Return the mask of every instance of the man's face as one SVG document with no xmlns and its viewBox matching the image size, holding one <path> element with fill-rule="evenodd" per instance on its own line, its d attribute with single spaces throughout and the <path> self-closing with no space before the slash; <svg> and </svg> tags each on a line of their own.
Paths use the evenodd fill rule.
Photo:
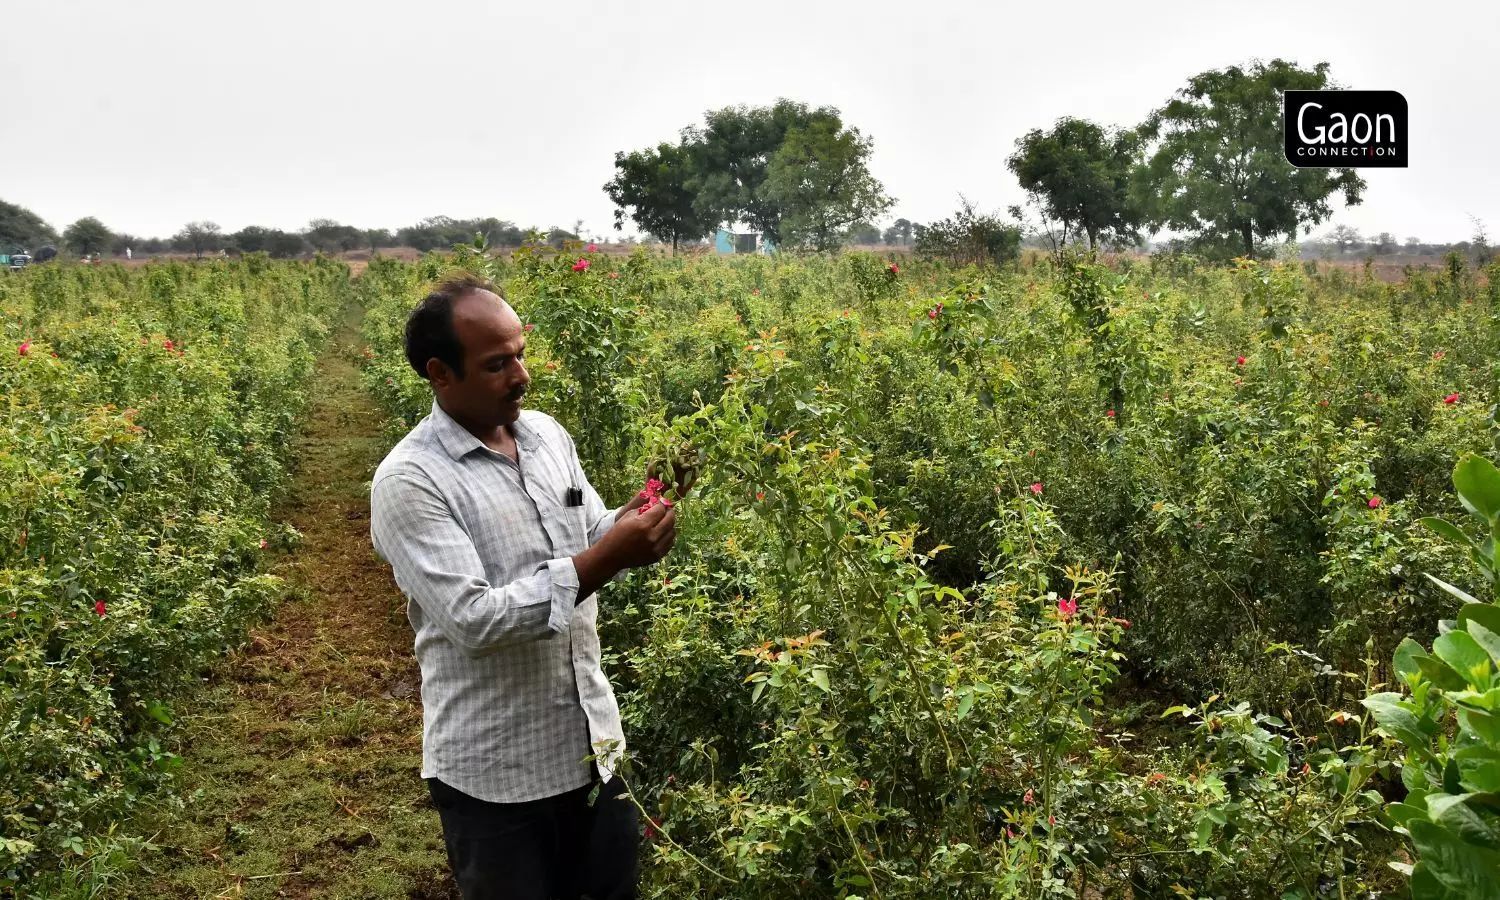
<svg viewBox="0 0 1500 900">
<path fill-rule="evenodd" d="M 474 291 L 456 300 L 453 305 L 454 332 L 462 349 L 464 378 L 460 379 L 444 364 L 435 359 L 428 361 L 428 373 L 443 408 L 466 426 L 488 428 L 512 424 L 520 415 L 522 397 L 532 381 L 524 365 L 525 332 L 518 316 L 504 300 L 489 291 Z"/>
</svg>

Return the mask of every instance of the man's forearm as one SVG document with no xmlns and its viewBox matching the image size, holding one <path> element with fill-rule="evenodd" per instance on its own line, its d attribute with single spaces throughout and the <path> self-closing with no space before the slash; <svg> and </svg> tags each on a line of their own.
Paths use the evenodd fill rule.
<svg viewBox="0 0 1500 900">
<path fill-rule="evenodd" d="M 607 545 L 602 541 L 575 555 L 572 559 L 579 583 L 577 602 L 591 595 L 616 575 L 623 567 L 616 563 Z"/>
</svg>

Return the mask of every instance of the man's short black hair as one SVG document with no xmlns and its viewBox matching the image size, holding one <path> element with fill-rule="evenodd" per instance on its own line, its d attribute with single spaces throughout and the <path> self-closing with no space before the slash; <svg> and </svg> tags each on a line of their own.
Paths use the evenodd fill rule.
<svg viewBox="0 0 1500 900">
<path fill-rule="evenodd" d="M 426 363 L 433 358 L 437 358 L 450 368 L 460 380 L 464 377 L 463 353 L 453 325 L 453 304 L 459 298 L 478 291 L 489 291 L 503 298 L 503 292 L 486 278 L 470 272 L 460 272 L 443 278 L 409 315 L 405 328 L 404 347 L 409 364 L 422 378 L 427 379 Z"/>
</svg>

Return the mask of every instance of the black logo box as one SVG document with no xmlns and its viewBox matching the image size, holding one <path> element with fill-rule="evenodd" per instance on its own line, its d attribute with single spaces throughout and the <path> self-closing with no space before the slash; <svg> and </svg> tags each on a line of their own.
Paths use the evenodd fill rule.
<svg viewBox="0 0 1500 900">
<path fill-rule="evenodd" d="M 1407 168 L 1408 164 L 1407 126 L 1408 114 L 1406 98 L 1396 91 L 1352 90 L 1286 90 L 1284 94 L 1284 154 L 1289 163 L 1299 168 L 1354 167 Z"/>
</svg>

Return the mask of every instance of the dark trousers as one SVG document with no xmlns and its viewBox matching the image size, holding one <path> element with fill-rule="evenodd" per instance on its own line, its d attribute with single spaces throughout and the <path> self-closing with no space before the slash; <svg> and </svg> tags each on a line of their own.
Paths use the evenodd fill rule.
<svg viewBox="0 0 1500 900">
<path fill-rule="evenodd" d="M 597 782 L 560 795 L 519 803 L 491 803 L 474 798 L 432 777 L 427 781 L 441 820 L 450 866 L 465 900 L 633 900 L 637 897 L 638 865 L 638 809 L 627 799 L 614 799 L 624 791 L 618 778 L 611 778 L 590 807 L 588 797 Z"/>
</svg>

